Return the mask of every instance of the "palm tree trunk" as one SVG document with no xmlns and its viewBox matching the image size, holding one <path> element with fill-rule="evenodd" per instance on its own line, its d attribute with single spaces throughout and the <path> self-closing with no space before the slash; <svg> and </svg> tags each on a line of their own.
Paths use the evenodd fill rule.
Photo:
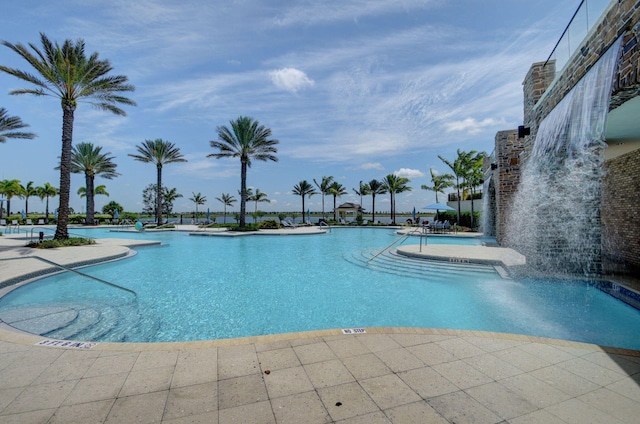
<svg viewBox="0 0 640 424">
<path fill-rule="evenodd" d="M 372 225 L 376 224 L 375 223 L 375 194 L 372 194 Z"/>
<path fill-rule="evenodd" d="M 60 201 L 58 211 L 58 216 L 56 230 L 54 238 L 58 240 L 69 239 L 68 230 L 69 214 L 71 162 L 72 143 L 74 115 L 75 105 L 63 103 L 62 107 L 63 109 L 62 146 L 60 165 L 60 184 L 59 197 Z"/>
<path fill-rule="evenodd" d="M 245 161 L 241 161 L 241 200 L 240 221 L 239 225 L 241 229 L 245 227 L 246 203 L 246 197 L 247 199 L 246 190 L 246 184 L 247 164 Z"/>
<path fill-rule="evenodd" d="M 46 216 L 45 223 L 48 224 L 49 224 L 49 197 L 47 194 L 46 199 Z"/>
<path fill-rule="evenodd" d="M 94 177 L 88 174 L 85 174 L 86 192 L 86 225 L 94 225 L 94 212 L 95 208 L 94 187 Z"/>
<path fill-rule="evenodd" d="M 162 165 L 158 163 L 157 170 L 157 182 L 156 205 L 156 220 L 158 226 L 162 225 Z"/>
<path fill-rule="evenodd" d="M 304 214 L 305 206 L 305 196 L 306 195 L 302 194 L 302 222 L 304 225 L 305 221 L 305 212 Z"/>
</svg>

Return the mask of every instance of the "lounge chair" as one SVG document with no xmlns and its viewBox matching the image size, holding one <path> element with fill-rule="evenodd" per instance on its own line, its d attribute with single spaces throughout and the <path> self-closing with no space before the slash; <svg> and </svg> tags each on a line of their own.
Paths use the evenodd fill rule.
<svg viewBox="0 0 640 424">
<path fill-rule="evenodd" d="M 11 225 L 14 226 L 18 226 L 19 224 L 17 220 L 12 220 Z"/>
<path fill-rule="evenodd" d="M 296 228 L 297 226 L 291 222 L 287 220 L 282 220 L 284 221 L 281 221 L 282 226 L 286 228 Z"/>
<path fill-rule="evenodd" d="M 27 219 L 26 221 L 26 225 L 33 225 L 33 223 L 31 219 Z"/>
<path fill-rule="evenodd" d="M 342 218 L 341 217 L 339 221 L 341 225 L 347 225 L 347 221 L 346 223 L 345 219 Z"/>
<path fill-rule="evenodd" d="M 0 219 L 0 226 L 6 226 L 7 224 L 5 219 Z"/>
<path fill-rule="evenodd" d="M 367 226 L 369 223 L 369 221 L 368 220 L 364 220 L 362 223 L 363 226 Z"/>
<path fill-rule="evenodd" d="M 42 219 L 38 219 L 37 225 L 45 225 L 44 219 L 40 218 Z"/>
</svg>

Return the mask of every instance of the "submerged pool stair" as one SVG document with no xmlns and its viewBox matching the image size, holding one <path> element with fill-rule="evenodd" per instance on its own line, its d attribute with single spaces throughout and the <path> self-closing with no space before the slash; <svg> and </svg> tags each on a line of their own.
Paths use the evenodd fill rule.
<svg viewBox="0 0 640 424">
<path fill-rule="evenodd" d="M 357 252 L 353 252 L 344 256 L 344 259 L 356 265 L 371 269 L 376 271 L 418 279 L 426 279 L 430 280 L 439 279 L 446 280 L 457 277 L 466 277 L 481 274 L 487 277 L 495 276 L 496 278 L 500 278 L 494 267 L 489 265 L 475 264 L 462 264 L 453 262 L 414 258 L 398 254 L 395 249 L 390 249 L 380 253 L 379 250 L 372 249 Z M 370 259 L 375 256 L 375 259 Z"/>
</svg>

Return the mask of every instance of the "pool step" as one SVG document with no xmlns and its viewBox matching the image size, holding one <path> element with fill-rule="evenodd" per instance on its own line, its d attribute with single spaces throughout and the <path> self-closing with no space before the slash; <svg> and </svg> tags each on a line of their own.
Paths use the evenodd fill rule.
<svg viewBox="0 0 640 424">
<path fill-rule="evenodd" d="M 476 264 L 463 264 L 441 261 L 407 257 L 397 254 L 394 248 L 380 254 L 371 260 L 380 250 L 367 250 L 355 252 L 345 256 L 346 260 L 356 265 L 368 268 L 374 270 L 400 276 L 420 279 L 437 280 L 447 281 L 453 278 L 478 276 L 480 274 L 487 277 L 498 276 L 495 270 L 492 266 Z"/>
</svg>

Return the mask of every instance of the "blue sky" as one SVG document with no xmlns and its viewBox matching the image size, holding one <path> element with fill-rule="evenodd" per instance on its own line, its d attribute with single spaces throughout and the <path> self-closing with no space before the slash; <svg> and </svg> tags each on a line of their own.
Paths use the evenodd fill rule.
<svg viewBox="0 0 640 424">
<path fill-rule="evenodd" d="M 0 40 L 39 44 L 40 31 L 55 41 L 84 38 L 88 53 L 97 52 L 112 63 L 115 74 L 127 75 L 137 90 L 129 95 L 139 106 L 126 108 L 127 117 L 110 115 L 81 102 L 75 114 L 74 142 L 91 142 L 114 155 L 121 176 L 112 180 L 96 178 L 96 185 L 105 184 L 111 197 L 97 196 L 97 210 L 113 199 L 130 211 L 142 210 L 142 190 L 156 179 L 155 167 L 128 157 L 143 140 L 161 138 L 175 143 L 189 162 L 166 165 L 162 183 L 184 195 L 174 204 L 174 211 L 192 211 L 195 205 L 188 200 L 194 192 L 207 196 L 207 204 L 198 209 L 223 210 L 216 198 L 227 192 L 236 195 L 240 185 L 239 160 L 205 158 L 213 151 L 208 142 L 217 138 L 216 128 L 244 114 L 270 128 L 278 141 L 278 162 L 254 162 L 248 173 L 248 185 L 268 194 L 271 203 L 260 203 L 261 211 L 300 211 L 301 198 L 290 193 L 295 184 L 331 175 L 351 192 L 337 201 L 359 201 L 352 188 L 392 173 L 408 177 L 413 191 L 397 195 L 397 211 L 409 211 L 435 201 L 435 193 L 419 189 L 430 182 L 429 169 L 448 172 L 438 155 L 454 160 L 457 149 L 492 152 L 495 133 L 522 124 L 522 82 L 532 62 L 545 61 L 580 1 L 538 0 L 397 0 L 277 1 L 257 0 L 217 1 L 113 0 L 109 1 L 59 0 L 54 2 L 26 1 L 3 2 L 3 24 L 0 28 Z M 38 136 L 35 140 L 10 140 L 0 146 L 0 178 L 59 186 L 59 174 L 54 169 L 60 156 L 62 112 L 57 98 L 8 95 L 8 91 L 28 85 L 4 73 L 0 77 L 0 106 L 23 119 Z M 7 48 L 0 46 L 0 63 L 29 71 L 28 64 Z M 75 193 L 84 183 L 83 175 L 72 176 L 71 207 L 84 212 L 84 202 Z M 389 210 L 389 195 L 376 197 L 376 210 Z M 311 210 L 322 210 L 320 194 L 305 202 Z M 31 212 L 45 210 L 39 199 L 29 200 Z M 12 210 L 24 209 L 24 200 L 12 200 Z M 362 203 L 367 211 L 372 205 L 368 195 Z M 325 209 L 329 210 L 333 200 L 327 196 Z"/>
</svg>

